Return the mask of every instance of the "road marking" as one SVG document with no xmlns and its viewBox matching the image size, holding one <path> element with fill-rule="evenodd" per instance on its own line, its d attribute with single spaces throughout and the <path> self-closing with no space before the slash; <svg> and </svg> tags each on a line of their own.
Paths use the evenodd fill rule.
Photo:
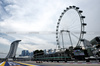
<svg viewBox="0 0 100 66">
<path fill-rule="evenodd" d="M 8 62 L 9 65 L 12 66 L 16 65 L 19 66 L 24 66 L 24 65 L 13 62 Z"/>
<path fill-rule="evenodd" d="M 1 65 L 3 62 L 0 63 L 0 64 Z"/>
<path fill-rule="evenodd" d="M 4 66 L 6 62 L 5 61 L 1 63 L 0 66 Z"/>
<path fill-rule="evenodd" d="M 17 63 L 29 66 L 39 66 L 37 65 L 33 65 L 25 63 L 18 62 L 14 62 Z"/>
<path fill-rule="evenodd" d="M 100 64 L 100 62 L 66 62 L 68 63 L 63 62 L 59 62 L 60 64 L 64 63 L 65 64 L 90 64 L 88 65 L 95 64 Z M 57 62 L 44 62 L 47 63 L 59 63 Z"/>
<path fill-rule="evenodd" d="M 3 61 L 5 62 L 0 63 L 0 66 L 40 66 L 38 65 L 33 65 L 25 63 L 17 62 L 9 62 Z"/>
</svg>

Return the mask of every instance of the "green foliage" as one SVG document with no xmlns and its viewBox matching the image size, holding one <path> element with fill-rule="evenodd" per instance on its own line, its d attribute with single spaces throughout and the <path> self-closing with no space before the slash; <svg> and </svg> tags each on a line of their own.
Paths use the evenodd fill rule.
<svg viewBox="0 0 100 66">
<path fill-rule="evenodd" d="M 44 55 L 44 51 L 42 50 L 35 50 L 34 53 L 34 57 L 42 55 Z"/>
</svg>

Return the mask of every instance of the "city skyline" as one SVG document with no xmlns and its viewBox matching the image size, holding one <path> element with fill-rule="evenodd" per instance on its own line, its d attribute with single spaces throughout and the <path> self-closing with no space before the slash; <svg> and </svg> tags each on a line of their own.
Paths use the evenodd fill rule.
<svg viewBox="0 0 100 66">
<path fill-rule="evenodd" d="M 57 21 L 60 15 L 65 8 L 71 6 L 75 5 L 75 6 L 79 7 L 83 11 L 82 15 L 86 16 L 85 20 L 83 21 L 88 24 L 87 25 L 85 29 L 85 30 L 87 33 L 84 37 L 85 39 L 90 40 L 97 36 L 100 36 L 100 32 L 99 28 L 100 28 L 99 24 L 100 24 L 99 20 L 100 16 L 99 12 L 100 10 L 100 1 L 98 0 L 86 0 L 88 1 L 80 0 L 82 1 L 78 0 L 59 0 L 25 0 L 27 1 L 21 0 L 0 0 L 0 52 L 8 53 L 10 46 L 11 43 L 16 40 L 22 40 L 19 44 L 17 51 L 17 54 L 20 54 L 22 50 L 26 50 L 33 51 L 39 49 L 43 49 L 41 50 L 48 49 L 53 49 L 57 48 L 56 43 L 56 37 L 55 32 L 56 32 Z M 54 33 L 52 33 L 53 31 Z"/>
<path fill-rule="evenodd" d="M 35 51 L 31 52 L 27 51 L 29 50 L 22 50 L 21 54 L 18 56 L 33 56 L 33 52 Z"/>
</svg>

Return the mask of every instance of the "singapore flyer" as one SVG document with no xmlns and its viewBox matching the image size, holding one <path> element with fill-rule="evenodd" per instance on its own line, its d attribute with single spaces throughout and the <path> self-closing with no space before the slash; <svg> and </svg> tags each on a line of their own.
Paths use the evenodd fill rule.
<svg viewBox="0 0 100 66">
<path fill-rule="evenodd" d="M 65 49 L 69 46 L 74 46 L 72 47 L 79 46 L 81 45 L 81 39 L 83 39 L 83 35 L 86 33 L 85 28 L 85 26 L 88 24 L 84 23 L 84 18 L 86 17 L 82 15 L 83 11 L 78 8 L 80 7 L 72 6 L 68 6 L 70 7 L 66 7 L 66 9 L 64 9 L 59 18 L 57 23 L 56 30 L 56 38 L 58 49 L 63 49 L 61 48 Z"/>
</svg>

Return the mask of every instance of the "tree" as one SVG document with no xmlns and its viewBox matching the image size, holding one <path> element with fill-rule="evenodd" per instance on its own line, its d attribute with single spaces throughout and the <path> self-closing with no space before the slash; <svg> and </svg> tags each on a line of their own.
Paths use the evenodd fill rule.
<svg viewBox="0 0 100 66">
<path fill-rule="evenodd" d="M 40 55 L 44 55 L 44 51 L 42 50 L 39 51 Z"/>
<path fill-rule="evenodd" d="M 69 55 L 67 56 L 70 56 L 70 52 L 68 48 L 67 50 L 66 48 L 65 53 Z"/>
<path fill-rule="evenodd" d="M 34 57 L 42 55 L 44 55 L 44 51 L 42 50 L 35 50 L 34 53 Z"/>
</svg>

